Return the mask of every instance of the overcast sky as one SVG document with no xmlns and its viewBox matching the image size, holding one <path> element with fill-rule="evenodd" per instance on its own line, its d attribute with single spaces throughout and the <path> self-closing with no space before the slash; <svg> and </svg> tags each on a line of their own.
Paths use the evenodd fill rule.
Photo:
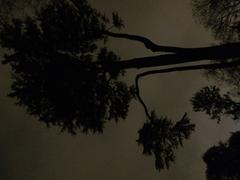
<svg viewBox="0 0 240 180">
<path fill-rule="evenodd" d="M 127 119 L 116 124 L 112 123 L 107 124 L 104 134 L 95 136 L 78 134 L 74 137 L 66 133 L 59 134 L 58 128 L 46 128 L 45 124 L 38 122 L 34 117 L 30 117 L 23 108 L 14 105 L 14 100 L 6 97 L 11 83 L 8 67 L 0 65 L 0 180 L 107 180 L 144 180 L 148 179 L 155 180 L 189 180 L 196 179 L 205 180 L 205 165 L 202 161 L 202 155 L 208 148 L 220 141 L 224 141 L 230 136 L 229 132 L 236 130 L 240 126 L 230 121 L 225 121 L 219 125 L 215 122 L 210 120 L 204 114 L 192 112 L 189 100 L 194 93 L 203 86 L 208 84 L 201 71 L 173 73 L 148 77 L 141 81 L 141 92 L 149 108 L 155 109 L 158 115 L 163 115 L 178 120 L 186 111 L 196 125 L 196 130 L 188 141 L 184 142 L 184 147 L 178 150 L 176 156 L 176 163 L 172 165 L 168 171 L 164 170 L 160 173 L 154 169 L 154 158 L 140 154 L 142 150 L 136 143 L 137 131 L 142 125 L 145 120 L 145 115 L 143 109 L 137 101 L 131 103 L 129 114 Z M 211 45 L 214 41 L 209 32 L 192 19 L 190 0 L 120 0 L 91 0 L 92 4 L 100 10 L 108 14 L 113 11 L 117 11 L 123 19 L 126 27 L 124 32 L 146 36 L 160 44 L 187 47 L 194 47 Z M 140 57 L 152 54 L 140 44 L 123 40 L 114 40 L 110 39 L 109 46 L 124 58 Z M 132 83 L 137 70 L 129 70 L 126 76 L 126 81 Z"/>
</svg>

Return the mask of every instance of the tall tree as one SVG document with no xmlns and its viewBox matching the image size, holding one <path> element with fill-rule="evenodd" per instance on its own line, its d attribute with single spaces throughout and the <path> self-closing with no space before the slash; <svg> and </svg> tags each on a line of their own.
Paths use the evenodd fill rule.
<svg viewBox="0 0 240 180">
<path fill-rule="evenodd" d="M 210 47 L 194 48 L 184 48 L 159 45 L 147 38 L 142 36 L 113 32 L 114 29 L 120 29 L 124 27 L 123 22 L 117 13 L 112 13 L 112 17 L 108 17 L 91 7 L 87 0 L 53 0 L 23 16 L 1 16 L 0 42 L 6 53 L 3 63 L 11 66 L 14 79 L 9 96 L 17 98 L 17 104 L 25 107 L 27 111 L 48 125 L 56 125 L 73 134 L 77 133 L 79 129 L 84 132 L 102 132 L 106 121 L 113 120 L 126 119 L 130 100 L 135 97 L 143 106 L 148 119 L 139 132 L 139 138 L 137 142 L 142 145 L 144 154 L 154 154 L 156 160 L 155 165 L 158 170 L 168 167 L 170 162 L 174 161 L 174 151 L 191 133 L 195 128 L 185 113 L 174 125 L 168 118 L 158 117 L 149 111 L 140 95 L 139 82 L 140 78 L 151 74 L 200 69 L 215 69 L 231 67 L 239 64 L 240 60 L 228 61 L 229 58 L 238 58 L 240 54 L 240 48 L 239 41 Z M 105 41 L 109 38 L 122 38 L 141 43 L 153 52 L 162 52 L 166 54 L 122 60 L 113 52 L 108 50 L 106 45 L 100 47 L 100 41 Z M 135 80 L 135 87 L 129 86 L 120 79 L 126 69 L 167 66 L 168 65 L 175 65 L 174 67 L 145 72 L 138 74 Z M 215 63 L 201 64 L 201 60 L 220 60 Z M 199 62 L 198 65 L 183 66 L 178 64 Z"/>
</svg>

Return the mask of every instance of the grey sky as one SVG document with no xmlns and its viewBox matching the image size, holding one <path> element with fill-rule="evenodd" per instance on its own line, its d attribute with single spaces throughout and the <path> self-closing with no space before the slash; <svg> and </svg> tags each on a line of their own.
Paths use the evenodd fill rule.
<svg viewBox="0 0 240 180">
<path fill-rule="evenodd" d="M 205 166 L 201 158 L 202 154 L 211 146 L 230 136 L 229 132 L 236 130 L 240 126 L 230 121 L 226 121 L 219 125 L 215 122 L 209 120 L 204 114 L 192 112 L 189 100 L 194 92 L 208 83 L 203 77 L 201 72 L 173 73 L 148 77 L 141 81 L 141 92 L 148 106 L 156 111 L 160 115 L 166 115 L 173 119 L 180 118 L 186 110 L 193 121 L 197 125 L 196 130 L 188 141 L 184 142 L 184 147 L 177 151 L 176 163 L 172 165 L 168 171 L 158 172 L 154 169 L 154 158 L 141 155 L 141 149 L 135 141 L 137 137 L 137 131 L 145 120 L 143 108 L 134 100 L 131 105 L 127 120 L 117 123 L 109 123 L 106 127 L 103 135 L 90 136 L 79 134 L 74 137 L 66 133 L 59 134 L 57 128 L 48 128 L 26 113 L 23 108 L 14 105 L 14 100 L 5 97 L 9 89 L 10 83 L 9 69 L 0 65 L 0 157 L 0 180 L 82 180 L 143 180 L 147 179 L 156 180 L 190 180 L 194 179 L 205 180 Z M 209 45 L 214 42 L 210 33 L 193 21 L 190 0 L 134 0 L 130 1 L 124 0 L 90 0 L 93 5 L 107 13 L 117 11 L 123 19 L 126 25 L 125 32 L 146 36 L 158 43 L 166 45 L 193 47 Z M 140 44 L 123 40 L 111 40 L 108 45 L 124 58 L 143 56 L 151 54 Z M 127 74 L 126 81 L 133 82 L 134 74 L 138 71 L 130 70 Z"/>
</svg>

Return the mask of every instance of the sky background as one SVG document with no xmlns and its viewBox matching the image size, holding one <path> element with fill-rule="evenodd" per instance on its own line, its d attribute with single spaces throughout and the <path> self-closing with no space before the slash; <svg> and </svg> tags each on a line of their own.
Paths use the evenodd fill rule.
<svg viewBox="0 0 240 180">
<path fill-rule="evenodd" d="M 192 112 L 190 100 L 194 92 L 204 86 L 209 84 L 201 71 L 163 74 L 146 77 L 140 83 L 142 96 L 150 109 L 155 109 L 158 115 L 167 116 L 174 120 L 179 120 L 185 112 L 189 112 L 189 116 L 196 125 L 196 130 L 189 140 L 184 142 L 184 147 L 177 149 L 175 162 L 169 170 L 165 170 L 160 173 L 155 170 L 153 157 L 141 155 L 142 150 L 136 143 L 138 129 L 142 127 L 145 120 L 144 110 L 136 100 L 131 103 L 127 119 L 117 124 L 113 122 L 107 124 L 104 133 L 100 135 L 84 135 L 80 133 L 76 136 L 72 136 L 66 133 L 60 133 L 58 128 L 48 128 L 42 123 L 38 122 L 36 118 L 29 116 L 22 107 L 14 106 L 14 99 L 6 98 L 11 82 L 9 67 L 0 65 L 0 180 L 97 180 L 144 180 L 148 179 L 155 180 L 190 180 L 194 179 L 205 180 L 205 165 L 202 160 L 202 156 L 207 149 L 220 141 L 224 141 L 230 136 L 230 132 L 238 130 L 240 125 L 228 120 L 223 121 L 220 125 L 210 120 L 205 114 Z M 158 44 L 186 47 L 208 46 L 214 43 L 211 33 L 193 20 L 190 1 L 186 0 L 120 0 L 91 0 L 92 5 L 109 15 L 112 11 L 118 12 L 124 21 L 126 26 L 124 32 L 146 36 Z M 152 55 L 152 53 L 144 48 L 142 44 L 116 39 L 110 39 L 109 46 L 117 52 L 124 59 Z M 129 83 L 133 83 L 137 70 L 129 70 L 126 75 L 125 80 Z"/>
</svg>

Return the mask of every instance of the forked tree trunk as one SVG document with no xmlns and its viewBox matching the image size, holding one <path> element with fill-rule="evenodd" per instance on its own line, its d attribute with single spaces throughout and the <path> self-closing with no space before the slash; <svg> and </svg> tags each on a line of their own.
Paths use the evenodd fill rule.
<svg viewBox="0 0 240 180">
<path fill-rule="evenodd" d="M 116 33 L 105 31 L 107 32 L 103 32 L 108 36 L 115 38 L 128 39 L 126 40 L 136 41 L 144 44 L 146 48 L 154 52 L 166 52 L 169 54 L 165 54 L 154 56 L 135 58 L 127 60 L 123 60 L 118 62 L 108 63 L 104 64 L 105 68 L 118 69 L 143 68 L 161 66 L 174 65 L 182 63 L 189 63 L 198 61 L 211 60 L 217 60 L 224 63 L 229 59 L 240 58 L 240 42 L 224 44 L 215 46 L 204 47 L 196 48 L 186 48 L 166 46 L 159 45 L 154 43 L 149 39 L 142 36 L 126 34 L 122 33 Z"/>
</svg>

